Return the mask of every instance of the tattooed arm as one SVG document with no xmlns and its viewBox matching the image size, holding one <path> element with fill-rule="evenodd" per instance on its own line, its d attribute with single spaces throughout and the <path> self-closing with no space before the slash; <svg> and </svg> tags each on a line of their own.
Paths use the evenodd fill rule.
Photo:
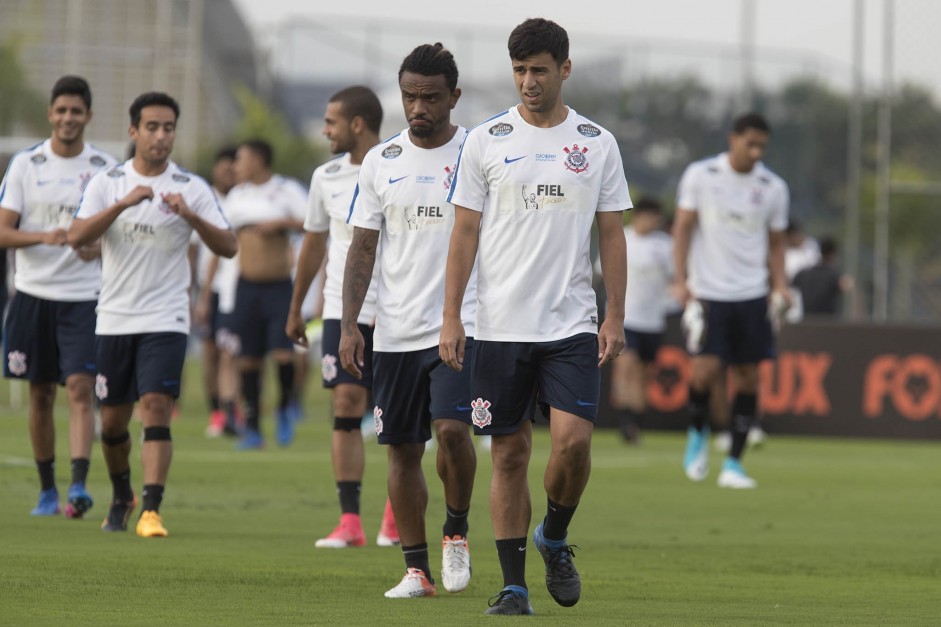
<svg viewBox="0 0 941 627">
<path fill-rule="evenodd" d="M 362 376 L 359 367 L 364 366 L 364 357 L 365 341 L 356 324 L 372 277 L 380 231 L 359 227 L 355 227 L 352 241 L 347 255 L 342 292 L 342 317 L 341 322 L 340 359 L 342 367 L 359 380 Z"/>
</svg>

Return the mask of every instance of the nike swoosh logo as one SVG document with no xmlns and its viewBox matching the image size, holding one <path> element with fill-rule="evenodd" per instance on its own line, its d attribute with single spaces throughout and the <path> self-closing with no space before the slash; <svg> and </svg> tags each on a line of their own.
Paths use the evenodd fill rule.
<svg viewBox="0 0 941 627">
<path fill-rule="evenodd" d="M 518 547 L 518 551 L 523 552 L 526 550 L 526 547 Z"/>
<path fill-rule="evenodd" d="M 54 178 L 49 180 L 37 180 L 37 186 L 44 186 L 50 184 L 54 182 Z"/>
<path fill-rule="evenodd" d="M 580 399 L 576 399 L 576 404 L 581 407 L 587 407 L 596 405 L 596 403 L 586 402 Z"/>
<path fill-rule="evenodd" d="M 473 408 L 469 406 L 465 406 L 457 405 L 455 407 L 456 411 L 463 412 L 465 411 L 469 411 Z"/>
<path fill-rule="evenodd" d="M 526 155 L 510 159 L 508 156 L 504 158 L 504 162 L 505 164 L 509 164 L 520 160 L 525 158 L 527 156 Z"/>
<path fill-rule="evenodd" d="M 338 193 L 333 193 L 331 194 L 331 198 L 335 198 L 345 193 L 343 192 L 336 192 Z"/>
<path fill-rule="evenodd" d="M 394 184 L 398 182 L 407 178 L 408 178 L 408 175 L 393 179 L 391 176 L 389 179 L 389 185 Z"/>
</svg>

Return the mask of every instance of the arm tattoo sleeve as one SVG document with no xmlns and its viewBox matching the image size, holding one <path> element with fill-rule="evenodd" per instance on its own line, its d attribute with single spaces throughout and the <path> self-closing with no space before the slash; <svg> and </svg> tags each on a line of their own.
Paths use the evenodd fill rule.
<svg viewBox="0 0 941 627">
<path fill-rule="evenodd" d="M 341 328 L 345 330 L 351 330 L 355 327 L 372 277 L 380 231 L 356 227 L 348 253 L 345 268 L 342 294 L 343 310 Z"/>
</svg>

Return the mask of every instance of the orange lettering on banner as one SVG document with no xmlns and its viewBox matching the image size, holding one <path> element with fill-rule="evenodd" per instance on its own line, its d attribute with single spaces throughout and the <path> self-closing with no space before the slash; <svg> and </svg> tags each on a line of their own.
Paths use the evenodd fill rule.
<svg viewBox="0 0 941 627">
<path fill-rule="evenodd" d="M 689 359 L 685 351 L 675 346 L 662 346 L 658 352 L 654 370 L 647 386 L 647 400 L 650 406 L 657 411 L 666 413 L 678 411 L 687 405 L 688 401 Z"/>
<path fill-rule="evenodd" d="M 884 410 L 884 398 L 889 393 L 894 371 L 898 360 L 896 356 L 891 354 L 887 354 L 872 358 L 865 374 L 863 385 L 863 414 L 870 418 L 880 417 Z"/>
<path fill-rule="evenodd" d="M 920 421 L 929 417 L 938 409 L 941 398 L 941 375 L 938 371 L 938 366 L 934 360 L 924 355 L 912 355 L 902 360 L 893 378 L 892 391 L 892 400 L 896 408 L 905 418 L 915 421 Z"/>
<path fill-rule="evenodd" d="M 824 385 L 824 381 L 832 362 L 832 357 L 826 353 L 809 354 L 801 352 L 796 354 L 797 360 L 797 369 L 800 375 L 800 384 L 793 402 L 792 412 L 796 414 L 814 414 L 818 416 L 824 416 L 830 414 L 831 406 Z"/>
<path fill-rule="evenodd" d="M 759 367 L 760 381 L 760 389 L 759 398 L 761 409 L 770 414 L 781 414 L 786 412 L 790 406 L 794 391 L 793 361 L 794 363 L 793 353 L 783 353 L 774 361 L 763 361 Z"/>
</svg>

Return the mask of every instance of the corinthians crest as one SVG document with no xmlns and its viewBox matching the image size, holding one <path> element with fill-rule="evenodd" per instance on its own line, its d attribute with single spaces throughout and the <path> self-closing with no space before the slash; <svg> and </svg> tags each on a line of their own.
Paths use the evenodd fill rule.
<svg viewBox="0 0 941 627">
<path fill-rule="evenodd" d="M 492 415 L 488 408 L 492 405 L 489 401 L 479 398 L 471 402 L 472 412 L 472 421 L 475 426 L 479 428 L 483 428 L 490 425 L 492 421 Z"/>
<path fill-rule="evenodd" d="M 565 168 L 576 173 L 580 173 L 587 170 L 589 166 L 588 158 L 585 156 L 588 150 L 587 146 L 579 148 L 578 144 L 573 144 L 572 148 L 563 147 L 563 151 L 566 153 Z"/>
</svg>

